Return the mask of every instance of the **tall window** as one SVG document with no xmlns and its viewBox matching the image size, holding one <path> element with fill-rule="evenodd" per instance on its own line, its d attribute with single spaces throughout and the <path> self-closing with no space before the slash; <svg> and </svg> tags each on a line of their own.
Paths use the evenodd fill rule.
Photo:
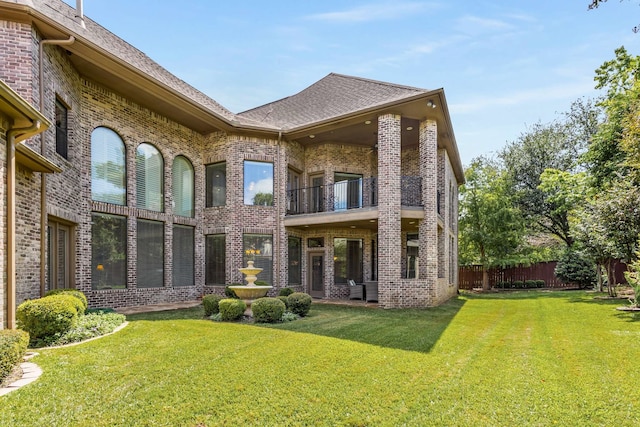
<svg viewBox="0 0 640 427">
<path fill-rule="evenodd" d="M 194 271 L 194 228 L 192 227 L 174 224 L 173 229 L 173 286 L 195 286 Z"/>
<path fill-rule="evenodd" d="M 302 242 L 301 238 L 295 237 L 288 237 L 288 285 L 298 285 L 302 284 L 301 278 L 302 264 L 301 262 L 302 258 Z"/>
<path fill-rule="evenodd" d="M 456 249 L 454 236 L 450 237 L 449 256 L 449 283 L 454 284 L 455 282 L 457 267 L 455 260 L 455 256 L 457 252 Z"/>
<path fill-rule="evenodd" d="M 163 287 L 164 283 L 164 224 L 161 222 L 138 219 L 137 222 L 137 288 Z"/>
<path fill-rule="evenodd" d="M 92 289 L 118 289 L 126 287 L 127 275 L 127 221 L 126 217 L 105 214 L 93 213 L 91 225 L 92 249 L 92 271 L 91 275 L 92 279 Z"/>
<path fill-rule="evenodd" d="M 55 221 L 49 220 L 47 228 L 47 290 L 55 289 L 70 288 L 72 284 L 72 277 L 73 271 L 71 267 L 72 259 L 72 227 Z"/>
<path fill-rule="evenodd" d="M 322 212 L 324 211 L 324 184 L 323 186 L 324 181 L 323 176 L 314 176 L 310 178 L 310 186 L 309 203 L 310 207 L 309 208 L 311 213 Z"/>
<path fill-rule="evenodd" d="M 419 256 L 419 235 L 416 233 L 409 233 L 407 236 L 406 246 L 407 258 L 406 266 L 407 264 L 406 278 L 418 278 Z"/>
<path fill-rule="evenodd" d="M 301 213 L 300 206 L 301 197 L 300 186 L 300 174 L 290 168 L 288 171 L 287 188 L 287 213 Z"/>
<path fill-rule="evenodd" d="M 182 156 L 179 156 L 174 159 L 172 170 L 172 182 L 173 212 L 177 216 L 194 217 L 194 170 L 189 160 Z"/>
<path fill-rule="evenodd" d="M 258 281 L 263 281 L 272 284 L 273 276 L 273 246 L 272 235 L 254 234 L 243 234 L 243 266 L 246 266 L 248 261 L 254 261 L 254 266 L 263 269 L 258 275 Z"/>
<path fill-rule="evenodd" d="M 226 204 L 226 162 L 215 163 L 217 164 L 206 165 L 206 207 L 223 206 Z"/>
<path fill-rule="evenodd" d="M 333 188 L 334 194 L 334 210 L 340 210 L 358 208 L 362 207 L 362 175 L 345 173 L 336 173 L 334 176 L 334 184 Z"/>
<path fill-rule="evenodd" d="M 207 235 L 206 239 L 205 256 L 206 260 L 205 275 L 205 282 L 207 286 L 218 285 L 225 285 L 226 277 L 225 278 L 226 263 L 225 234 L 217 234 L 215 235 Z"/>
<path fill-rule="evenodd" d="M 349 279 L 358 282 L 363 282 L 363 243 L 361 239 L 334 238 L 334 280 L 336 284 L 346 284 Z"/>
<path fill-rule="evenodd" d="M 121 138 L 112 130 L 104 127 L 98 127 L 92 132 L 91 139 L 91 180 L 92 200 L 99 201 L 119 205 L 126 205 L 126 166 L 125 145 Z"/>
<path fill-rule="evenodd" d="M 65 105 L 56 98 L 55 107 L 56 140 L 56 152 L 64 158 L 68 158 L 68 111 Z"/>
<path fill-rule="evenodd" d="M 147 143 L 143 143 L 138 146 L 136 153 L 136 182 L 137 194 L 136 199 L 137 207 L 160 212 L 163 211 L 164 190 L 163 186 L 164 168 L 164 164 L 163 159 L 159 151 L 153 146 Z"/>
<path fill-rule="evenodd" d="M 248 205 L 273 206 L 273 164 L 265 162 L 245 161 L 244 164 L 244 204 Z"/>
</svg>

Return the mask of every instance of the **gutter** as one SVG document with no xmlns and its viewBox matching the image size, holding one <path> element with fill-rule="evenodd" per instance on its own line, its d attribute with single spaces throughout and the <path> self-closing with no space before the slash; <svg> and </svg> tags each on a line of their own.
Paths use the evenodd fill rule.
<svg viewBox="0 0 640 427">
<path fill-rule="evenodd" d="M 44 297 L 46 281 L 46 271 L 47 231 L 48 218 L 46 206 L 47 196 L 47 174 L 41 173 L 40 209 L 41 214 L 40 223 L 40 295 Z M 54 45 L 61 46 L 70 45 L 75 42 L 75 38 L 72 34 L 68 39 L 61 39 L 57 40 L 53 39 L 45 40 L 41 40 L 39 44 L 39 59 L 38 68 L 39 90 L 39 109 L 41 114 L 44 114 L 44 74 L 43 69 L 44 49 L 44 45 Z M 45 157 L 45 136 L 43 132 L 40 135 L 41 155 Z"/>
</svg>

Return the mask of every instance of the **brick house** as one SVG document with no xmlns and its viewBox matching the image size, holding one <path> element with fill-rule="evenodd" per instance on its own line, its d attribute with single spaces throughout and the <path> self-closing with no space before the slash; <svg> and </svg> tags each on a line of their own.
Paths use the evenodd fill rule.
<svg viewBox="0 0 640 427">
<path fill-rule="evenodd" d="M 265 270 L 258 277 L 278 289 L 289 286 L 318 298 L 349 298 L 349 279 L 376 288 L 380 307 L 427 307 L 446 301 L 457 292 L 457 195 L 463 174 L 443 89 L 426 90 L 332 73 L 297 94 L 236 115 L 163 69 L 142 53 L 60 0 L 0 0 L 0 169 L 6 186 L 0 187 L 0 328 L 14 326 L 15 305 L 52 289 L 70 287 L 84 291 L 92 306 L 119 307 L 191 300 L 208 293 L 221 292 L 225 284 L 244 281 L 239 270 L 250 259 Z"/>
</svg>

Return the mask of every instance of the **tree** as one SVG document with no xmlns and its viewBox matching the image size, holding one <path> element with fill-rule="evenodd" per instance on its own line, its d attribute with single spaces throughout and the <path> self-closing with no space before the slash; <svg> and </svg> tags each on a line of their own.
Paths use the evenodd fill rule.
<svg viewBox="0 0 640 427">
<path fill-rule="evenodd" d="M 569 246 L 573 244 L 565 205 L 552 198 L 540 188 L 542 173 L 548 169 L 570 172 L 579 170 L 580 166 L 578 159 L 587 147 L 590 140 L 597 130 L 601 119 L 599 111 L 592 101 L 580 99 L 572 104 L 570 111 L 563 115 L 563 119 L 547 124 L 537 123 L 515 141 L 511 143 L 500 153 L 511 181 L 517 204 L 527 222 L 535 230 L 555 236 Z"/>
<path fill-rule="evenodd" d="M 460 196 L 460 209 L 459 234 L 461 263 L 468 262 L 477 262 L 483 266 L 483 289 L 489 290 L 488 269 L 493 266 L 511 264 L 517 255 L 518 249 L 523 243 L 524 229 L 522 218 L 518 210 L 514 205 L 509 193 L 510 189 L 505 172 L 499 168 L 495 161 L 482 157 L 473 160 L 465 172 L 466 183 L 461 187 Z"/>
<path fill-rule="evenodd" d="M 253 198 L 253 205 L 266 206 L 273 206 L 273 194 L 271 193 L 265 193 L 259 192 L 261 193 L 256 193 Z"/>
<path fill-rule="evenodd" d="M 638 237 L 640 233 L 640 189 L 628 180 L 621 180 L 591 199 L 578 214 L 574 229 L 574 233 L 594 261 L 605 268 L 607 273 L 609 294 L 615 295 L 615 280 L 612 268 L 614 260 L 621 260 L 627 263 L 633 262 L 638 248 Z"/>
<path fill-rule="evenodd" d="M 596 281 L 596 270 L 594 262 L 582 253 L 571 248 L 567 248 L 558 261 L 555 270 L 555 275 L 565 283 L 575 284 L 582 288 L 593 286 Z"/>
<path fill-rule="evenodd" d="M 634 131 L 633 124 L 637 122 L 637 117 L 633 114 L 637 113 L 640 96 L 640 86 L 638 82 L 640 75 L 640 57 L 629 55 L 623 46 L 615 50 L 616 57 L 612 60 L 606 62 L 596 70 L 596 89 L 606 89 L 606 96 L 597 104 L 604 109 L 606 119 L 594 136 L 583 159 L 594 179 L 594 186 L 599 189 L 603 189 L 621 176 L 627 175 L 630 167 L 628 159 L 633 158 L 634 150 L 623 143 L 626 134 L 628 141 L 632 141 L 636 135 Z"/>
</svg>

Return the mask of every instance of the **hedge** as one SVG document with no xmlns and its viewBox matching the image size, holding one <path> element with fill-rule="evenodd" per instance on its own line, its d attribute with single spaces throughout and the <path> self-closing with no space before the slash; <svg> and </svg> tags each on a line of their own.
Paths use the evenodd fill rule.
<svg viewBox="0 0 640 427">
<path fill-rule="evenodd" d="M 11 373 L 15 366 L 16 366 L 22 361 L 27 349 L 29 341 L 29 335 L 26 331 L 19 330 L 0 330 L 0 383 Z"/>
<path fill-rule="evenodd" d="M 219 312 L 219 302 L 225 297 L 218 295 L 214 294 L 205 295 L 202 299 L 203 306 L 204 308 L 205 316 L 208 317 Z"/>
<path fill-rule="evenodd" d="M 77 323 L 78 317 L 78 309 L 79 301 L 77 297 L 62 293 L 62 294 L 48 296 L 43 298 L 26 301 L 19 305 L 16 312 L 16 318 L 18 327 L 29 333 L 32 342 L 38 339 L 43 338 L 68 331 Z"/>
<path fill-rule="evenodd" d="M 232 321 L 240 319 L 246 309 L 246 303 L 239 299 L 235 299 L 228 298 L 222 299 L 219 303 L 219 307 L 220 319 L 223 321 Z"/>
<path fill-rule="evenodd" d="M 310 309 L 312 302 L 311 296 L 305 293 L 295 292 L 287 297 L 288 301 L 287 307 L 289 311 L 302 317 L 306 316 Z"/>
<path fill-rule="evenodd" d="M 253 313 L 254 321 L 260 323 L 273 323 L 281 320 L 286 308 L 285 304 L 277 298 L 265 297 L 263 298 L 259 298 L 252 302 L 251 308 Z"/>
<path fill-rule="evenodd" d="M 88 306 L 88 301 L 84 293 L 78 290 L 74 289 L 55 289 L 49 291 L 45 294 L 45 298 L 46 297 L 51 295 L 66 294 L 76 297 L 82 302 L 83 307 L 82 311 L 79 311 L 78 314 L 83 314 L 87 312 Z"/>
</svg>

